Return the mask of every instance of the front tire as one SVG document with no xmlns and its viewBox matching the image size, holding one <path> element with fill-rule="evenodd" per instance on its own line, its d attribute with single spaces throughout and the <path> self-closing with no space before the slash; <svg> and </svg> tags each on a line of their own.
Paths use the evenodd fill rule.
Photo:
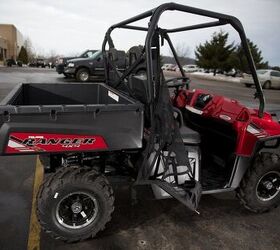
<svg viewBox="0 0 280 250">
<path fill-rule="evenodd" d="M 89 81 L 90 77 L 89 70 L 85 68 L 81 68 L 83 69 L 79 69 L 76 74 L 76 79 L 81 82 L 85 82 Z"/>
<path fill-rule="evenodd" d="M 263 153 L 257 156 L 252 166 L 248 170 L 243 179 L 238 190 L 237 191 L 237 195 L 243 205 L 249 210 L 257 213 L 261 213 L 266 212 L 278 206 L 280 202 L 280 160 L 279 155 L 268 153 Z"/>
<path fill-rule="evenodd" d="M 266 81 L 265 83 L 264 81 L 263 88 L 264 89 L 270 89 L 271 87 L 271 82 L 270 81 Z"/>
<path fill-rule="evenodd" d="M 59 170 L 45 181 L 40 188 L 37 198 L 37 216 L 43 230 L 54 238 L 62 240 L 66 242 L 75 242 L 94 237 L 98 232 L 104 229 L 106 224 L 111 220 L 111 215 L 114 209 L 114 198 L 112 189 L 105 176 L 89 168 L 81 167 L 66 167 Z"/>
</svg>

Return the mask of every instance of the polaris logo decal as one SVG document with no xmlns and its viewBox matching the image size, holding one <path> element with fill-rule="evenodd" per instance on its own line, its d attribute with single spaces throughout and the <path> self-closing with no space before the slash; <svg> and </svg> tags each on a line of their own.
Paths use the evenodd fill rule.
<svg viewBox="0 0 280 250">
<path fill-rule="evenodd" d="M 24 133 L 10 133 L 8 144 L 6 149 L 6 153 L 35 152 L 48 152 L 71 151 L 93 150 L 98 149 L 106 149 L 107 146 L 104 140 L 101 136 L 83 136 L 77 135 L 55 134 L 46 134 Z"/>
</svg>

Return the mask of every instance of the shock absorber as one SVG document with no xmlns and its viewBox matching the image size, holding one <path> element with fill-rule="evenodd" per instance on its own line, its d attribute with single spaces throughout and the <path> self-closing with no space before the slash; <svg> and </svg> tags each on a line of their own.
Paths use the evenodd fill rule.
<svg viewBox="0 0 280 250">
<path fill-rule="evenodd" d="M 69 154 L 62 157 L 62 166 L 66 167 L 73 166 L 81 166 L 83 165 L 82 156 L 79 154 Z"/>
</svg>

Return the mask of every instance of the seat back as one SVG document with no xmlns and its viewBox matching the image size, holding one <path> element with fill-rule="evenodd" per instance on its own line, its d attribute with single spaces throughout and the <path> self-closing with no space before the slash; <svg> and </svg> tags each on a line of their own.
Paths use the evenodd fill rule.
<svg viewBox="0 0 280 250">
<path fill-rule="evenodd" d="M 140 46 L 135 46 L 131 47 L 128 51 L 128 65 L 131 66 L 134 62 L 138 60 L 138 59 L 141 55 L 143 48 L 143 46 L 139 45 Z"/>
<path fill-rule="evenodd" d="M 111 86 L 113 86 L 116 81 L 121 77 L 122 73 L 118 71 L 121 70 L 119 69 L 124 70 L 127 66 L 127 60 L 125 51 L 117 50 L 115 48 L 111 48 L 108 52 L 108 57 L 111 62 L 113 65 L 112 65 L 108 64 L 107 66 L 108 68 L 104 70 L 108 70 L 108 77 L 109 75 L 108 84 Z M 115 70 L 111 67 L 114 65 L 116 68 L 116 70 Z"/>
<path fill-rule="evenodd" d="M 130 75 L 129 77 L 128 86 L 134 98 L 138 100 L 142 103 L 144 104 L 148 104 L 148 96 L 147 83 L 148 85 L 147 79 L 145 75 Z"/>
</svg>

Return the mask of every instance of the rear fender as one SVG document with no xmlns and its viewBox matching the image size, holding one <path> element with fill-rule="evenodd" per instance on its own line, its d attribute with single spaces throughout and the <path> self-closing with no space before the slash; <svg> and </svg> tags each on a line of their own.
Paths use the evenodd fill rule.
<svg viewBox="0 0 280 250">
<path fill-rule="evenodd" d="M 258 152 L 261 153 L 265 152 L 274 153 L 280 156 L 280 136 L 276 136 L 272 137 L 266 138 L 258 142 L 257 149 Z"/>
</svg>

